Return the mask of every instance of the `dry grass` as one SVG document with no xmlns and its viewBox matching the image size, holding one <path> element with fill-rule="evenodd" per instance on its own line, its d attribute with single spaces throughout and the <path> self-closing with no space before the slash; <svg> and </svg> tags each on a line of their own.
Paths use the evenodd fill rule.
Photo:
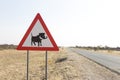
<svg viewBox="0 0 120 80">
<path fill-rule="evenodd" d="M 0 80 L 25 80 L 26 78 L 26 51 L 19 51 L 12 49 L 8 50 L 1 50 L 0 53 Z M 29 78 L 32 80 L 40 80 L 44 79 L 44 74 L 45 58 L 45 51 L 30 51 L 30 57 L 29 62 L 30 60 L 29 67 L 30 65 L 29 70 Z M 58 60 L 57 59 L 61 58 L 66 57 L 66 54 L 64 50 L 60 49 L 60 51 L 58 52 L 49 52 L 48 50 L 48 67 L 56 63 L 54 62 Z"/>
<path fill-rule="evenodd" d="M 63 48 L 59 50 L 61 51 L 55 52 L 48 52 L 48 80 L 120 80 L 120 76 L 114 73 L 87 59 L 82 56 L 81 56 L 70 51 L 65 48 Z M 26 51 L 19 51 L 10 49 L 8 50 L 1 50 L 0 53 L 0 80 L 26 80 Z M 45 51 L 30 51 L 30 55 L 29 72 L 29 80 L 43 80 L 46 78 L 44 77 L 45 71 Z"/>
</svg>

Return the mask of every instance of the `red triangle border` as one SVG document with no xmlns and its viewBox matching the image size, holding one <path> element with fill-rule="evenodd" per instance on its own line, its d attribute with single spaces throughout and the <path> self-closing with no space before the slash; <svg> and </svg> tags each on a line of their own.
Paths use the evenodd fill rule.
<svg viewBox="0 0 120 80">
<path fill-rule="evenodd" d="M 30 26 L 22 39 L 17 47 L 17 50 L 35 50 L 48 51 L 58 51 L 59 49 L 53 38 L 50 33 L 48 29 L 41 16 L 38 12 L 37 14 Z M 39 20 L 42 26 L 49 38 L 53 46 L 54 47 L 26 47 L 22 46 L 30 33 L 37 21 L 38 20 Z"/>
</svg>

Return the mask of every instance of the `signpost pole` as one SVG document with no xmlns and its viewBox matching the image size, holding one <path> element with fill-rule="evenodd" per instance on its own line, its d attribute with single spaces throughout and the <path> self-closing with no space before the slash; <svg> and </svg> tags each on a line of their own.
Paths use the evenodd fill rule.
<svg viewBox="0 0 120 80">
<path fill-rule="evenodd" d="M 47 52 L 46 50 L 45 61 L 45 80 L 47 80 L 47 55 L 48 57 Z"/>
<path fill-rule="evenodd" d="M 29 50 L 27 50 L 27 80 L 28 80 L 29 74 Z"/>
</svg>

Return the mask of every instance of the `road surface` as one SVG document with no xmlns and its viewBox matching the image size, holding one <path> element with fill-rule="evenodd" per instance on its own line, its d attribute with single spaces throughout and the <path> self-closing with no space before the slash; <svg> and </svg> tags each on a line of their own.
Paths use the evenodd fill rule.
<svg viewBox="0 0 120 80">
<path fill-rule="evenodd" d="M 98 53 L 85 50 L 83 50 L 76 48 L 70 48 L 70 50 L 80 54 L 81 55 L 90 59 L 105 67 L 119 74 L 120 74 L 120 56 L 115 56 L 102 53 Z"/>
</svg>

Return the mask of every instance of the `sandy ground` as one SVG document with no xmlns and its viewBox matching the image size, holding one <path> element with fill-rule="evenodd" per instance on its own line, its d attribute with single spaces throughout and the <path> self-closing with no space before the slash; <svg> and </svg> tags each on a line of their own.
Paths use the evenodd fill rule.
<svg viewBox="0 0 120 80">
<path fill-rule="evenodd" d="M 69 51 L 65 48 L 61 48 L 59 52 L 48 52 L 48 80 L 120 80 L 120 75 L 118 75 L 103 67 L 87 59 L 82 56 L 75 53 Z M 26 51 L 7 50 L 1 50 L 0 53 L 0 80 L 26 80 Z M 38 51 L 30 51 L 30 62 L 29 67 L 30 65 L 29 72 L 29 80 L 44 80 L 45 77 L 44 76 L 45 57 L 45 53 L 43 50 L 42 52 Z"/>
</svg>

